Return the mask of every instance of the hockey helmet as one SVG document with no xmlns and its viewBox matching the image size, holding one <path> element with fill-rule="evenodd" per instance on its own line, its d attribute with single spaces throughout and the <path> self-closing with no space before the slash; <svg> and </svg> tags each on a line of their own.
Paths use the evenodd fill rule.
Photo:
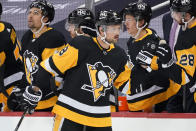
<svg viewBox="0 0 196 131">
<path fill-rule="evenodd" d="M 122 20 L 118 13 L 114 11 L 110 10 L 109 11 L 106 10 L 100 11 L 97 16 L 97 21 L 96 19 L 98 27 L 100 25 L 107 25 L 105 26 L 110 25 L 116 25 L 121 24 Z"/>
<path fill-rule="evenodd" d="M 171 6 L 171 8 L 173 11 L 180 12 L 190 13 L 192 16 L 196 16 L 196 1 L 194 0 L 173 0 Z"/>
<path fill-rule="evenodd" d="M 36 0 L 34 1 L 30 4 L 29 9 L 34 8 L 32 7 L 38 8 L 42 10 L 42 15 L 48 18 L 49 19 L 48 22 L 50 22 L 54 19 L 55 13 L 55 11 L 53 5 L 45 0 Z"/>
<path fill-rule="evenodd" d="M 145 20 L 145 22 L 149 23 L 152 16 L 152 10 L 150 5 L 146 3 L 142 2 L 135 2 L 137 3 L 132 3 L 128 4 L 128 6 L 124 8 L 122 12 L 124 17 L 126 15 L 131 15 L 136 18 L 138 19 L 136 20 Z"/>
<path fill-rule="evenodd" d="M 79 8 L 75 10 L 70 13 L 68 17 L 68 23 L 74 24 L 78 24 L 79 25 L 82 21 L 86 20 L 90 20 L 94 21 L 94 15 L 93 14 L 89 9 L 85 8 Z"/>
<path fill-rule="evenodd" d="M 70 13 L 68 17 L 68 22 L 67 20 L 66 25 L 67 23 L 76 25 L 78 27 L 76 28 L 81 28 L 82 30 L 85 34 L 89 34 L 91 36 L 95 37 L 97 36 L 94 17 L 93 13 L 88 9 L 86 8 L 79 8 L 75 10 Z"/>
</svg>

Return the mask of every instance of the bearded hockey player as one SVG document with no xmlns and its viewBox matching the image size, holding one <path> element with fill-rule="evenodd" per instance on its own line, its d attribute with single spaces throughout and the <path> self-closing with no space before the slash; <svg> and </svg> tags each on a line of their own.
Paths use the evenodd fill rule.
<svg viewBox="0 0 196 131">
<path fill-rule="evenodd" d="M 53 111 L 56 115 L 53 131 L 64 131 L 68 130 L 72 131 L 81 130 L 86 126 L 86 131 L 112 131 L 111 124 L 109 94 L 113 84 L 118 89 L 127 93 L 129 93 L 129 89 L 125 89 L 123 85 L 129 81 L 131 71 L 127 65 L 127 54 L 120 48 L 112 43 L 116 41 L 119 34 L 121 25 L 117 23 L 121 20 L 118 14 L 115 12 L 102 11 L 99 16 L 98 20 L 105 20 L 108 15 L 106 14 L 113 15 L 107 25 L 98 24 L 98 29 L 99 35 L 95 38 L 96 31 L 94 19 L 90 17 L 82 21 L 79 25 L 82 35 L 74 38 L 68 43 L 64 49 L 45 60 L 42 63 L 33 87 L 27 87 L 23 95 L 23 108 L 29 107 L 29 111 L 36 107 L 37 103 L 46 93 L 48 85 L 39 80 L 43 79 L 47 80 L 52 75 L 66 74 L 63 88 L 56 104 L 53 109 Z M 86 10 L 81 10 L 77 12 L 84 15 L 88 15 Z"/>
<path fill-rule="evenodd" d="M 37 77 L 37 73 L 39 69 L 39 65 L 41 61 L 46 59 L 52 55 L 52 54 L 56 53 L 65 47 L 65 41 L 64 37 L 61 33 L 50 27 L 49 28 L 49 24 L 53 21 L 55 15 L 55 11 L 53 5 L 45 0 L 37 0 L 32 2 L 29 6 L 28 11 L 28 26 L 30 30 L 27 31 L 22 38 L 22 53 L 24 65 L 25 74 L 25 78 L 26 84 L 24 81 L 23 84 L 19 88 L 26 87 L 27 85 L 31 85 L 36 78 Z M 43 111 L 50 111 L 58 98 L 54 94 L 50 88 L 48 88 L 48 94 L 39 102 L 37 107 L 36 110 Z M 18 92 L 19 93 L 20 93 L 18 88 L 16 91 L 17 92 L 12 93 L 11 97 L 8 101 L 10 108 L 15 110 L 19 110 L 12 101 Z M 62 81 L 61 77 L 57 76 L 55 79 L 56 81 L 56 85 L 59 86 Z"/>
</svg>

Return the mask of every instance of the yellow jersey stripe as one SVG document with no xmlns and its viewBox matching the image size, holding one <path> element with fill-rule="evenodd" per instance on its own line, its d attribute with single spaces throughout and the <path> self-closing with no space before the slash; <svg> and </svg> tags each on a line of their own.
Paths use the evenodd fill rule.
<svg viewBox="0 0 196 131">
<path fill-rule="evenodd" d="M 72 111 L 61 106 L 57 105 L 55 105 L 52 112 L 53 112 L 58 115 L 62 115 L 62 117 L 63 117 L 70 120 L 80 124 L 89 126 L 98 127 L 107 127 L 111 126 L 111 117 L 106 117 L 98 118 L 85 116 Z"/>
<path fill-rule="evenodd" d="M 168 90 L 158 94 L 146 99 L 142 100 L 132 103 L 129 102 L 128 105 L 130 111 L 135 111 L 147 109 L 150 107 L 151 107 L 155 104 L 159 103 L 166 100 L 177 93 L 180 89 L 181 87 L 182 86 L 176 83 L 171 80 L 170 81 L 170 87 L 167 89 Z M 128 98 L 127 96 L 127 100 L 131 100 Z"/>
<path fill-rule="evenodd" d="M 39 100 L 38 104 L 36 108 L 37 110 L 42 109 L 50 108 L 50 107 L 54 106 L 57 100 L 57 96 L 54 96 L 46 100 L 40 101 Z"/>
</svg>

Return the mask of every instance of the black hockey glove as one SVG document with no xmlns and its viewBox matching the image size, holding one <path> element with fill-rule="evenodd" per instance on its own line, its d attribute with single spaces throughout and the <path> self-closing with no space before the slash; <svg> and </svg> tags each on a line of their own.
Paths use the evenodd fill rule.
<svg viewBox="0 0 196 131">
<path fill-rule="evenodd" d="M 148 66 L 153 70 L 158 70 L 160 68 L 166 68 L 173 64 L 172 57 L 171 49 L 170 48 L 166 43 L 164 40 L 160 40 L 159 44 L 156 48 L 155 46 L 155 50 L 152 50 L 148 48 L 145 48 L 139 52 L 136 58 L 136 60 L 137 60 L 139 64 Z"/>
<path fill-rule="evenodd" d="M 41 100 L 42 96 L 42 92 L 41 90 L 37 91 L 34 90 L 32 86 L 27 86 L 22 96 L 21 104 L 21 108 L 23 111 L 27 109 L 28 107 L 28 111 L 26 111 L 30 114 L 31 114 L 33 113 L 35 108 L 40 100 Z"/>
<path fill-rule="evenodd" d="M 13 89 L 9 97 L 8 98 L 7 102 L 8 106 L 9 109 L 13 111 L 21 111 L 21 107 L 20 109 L 21 105 L 21 103 L 22 95 L 24 91 L 24 89 L 21 89 L 17 87 L 13 88 Z"/>
<path fill-rule="evenodd" d="M 155 70 L 159 69 L 157 67 L 156 60 L 157 62 L 157 56 L 155 56 L 156 52 L 156 47 L 158 44 L 158 42 L 156 41 L 150 41 L 148 42 L 147 43 L 147 44 L 143 46 L 143 48 L 138 54 L 136 57 L 136 61 L 141 65 L 142 65 L 146 66 L 146 70 L 149 72 L 153 71 L 151 70 Z"/>
<path fill-rule="evenodd" d="M 159 59 L 158 58 L 158 62 L 160 62 L 162 66 L 162 68 L 166 68 L 172 65 L 174 61 L 173 61 L 172 57 L 172 53 L 170 48 L 168 44 L 167 45 L 165 41 L 160 41 L 160 43 L 156 50 L 156 55 L 157 55 Z"/>
</svg>

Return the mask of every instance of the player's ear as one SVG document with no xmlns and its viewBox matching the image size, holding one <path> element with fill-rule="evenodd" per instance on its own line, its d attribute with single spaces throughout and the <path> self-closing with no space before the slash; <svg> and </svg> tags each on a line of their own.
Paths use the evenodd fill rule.
<svg viewBox="0 0 196 131">
<path fill-rule="evenodd" d="M 103 36 L 104 36 L 104 30 L 102 26 L 99 26 L 98 29 L 100 35 Z"/>
<path fill-rule="evenodd" d="M 78 28 L 78 33 L 83 34 L 84 32 L 83 33 L 82 28 Z"/>
<path fill-rule="evenodd" d="M 141 20 L 139 20 L 139 27 L 140 27 L 144 26 L 145 22 L 145 20 L 143 19 Z"/>
<path fill-rule="evenodd" d="M 43 20 L 44 23 L 47 23 L 49 19 L 47 18 L 49 17 L 44 17 Z"/>
</svg>

